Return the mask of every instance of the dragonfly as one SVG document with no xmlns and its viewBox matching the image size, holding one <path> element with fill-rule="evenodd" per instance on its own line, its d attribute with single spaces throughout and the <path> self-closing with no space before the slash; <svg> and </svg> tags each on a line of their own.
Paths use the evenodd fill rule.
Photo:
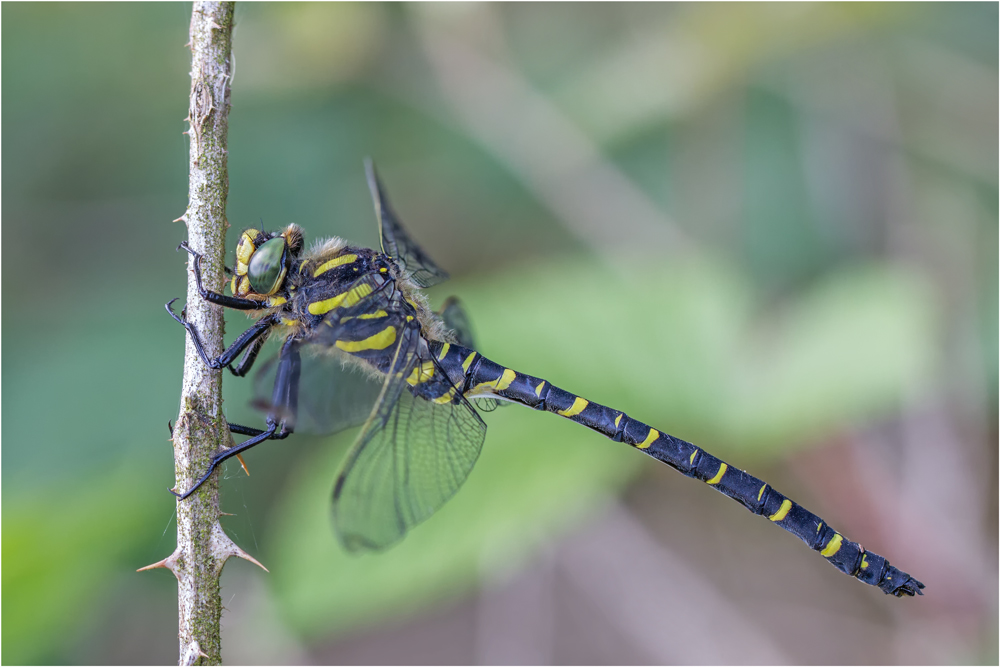
<svg viewBox="0 0 1000 667">
<path fill-rule="evenodd" d="M 229 423 L 230 432 L 250 437 L 216 454 L 202 477 L 186 492 L 170 491 L 183 500 L 195 492 L 224 461 L 268 440 L 284 439 L 297 430 L 332 432 L 359 425 L 360 431 L 333 485 L 334 530 L 348 551 L 381 550 L 390 547 L 443 506 L 466 481 L 483 447 L 487 428 L 479 411 L 490 411 L 500 403 L 512 403 L 558 415 L 632 447 L 688 476 L 699 480 L 799 538 L 840 571 L 896 597 L 922 595 L 923 583 L 861 546 L 765 482 L 686 441 L 644 423 L 615 408 L 607 407 L 487 358 L 476 350 L 468 319 L 460 303 L 452 296 L 434 313 L 422 290 L 449 277 L 405 232 L 370 159 L 364 164 L 380 231 L 381 250 L 353 246 L 334 236 L 304 250 L 303 229 L 293 224 L 273 233 L 249 227 L 240 234 L 230 286 L 231 296 L 206 289 L 202 283 L 200 254 L 183 242 L 180 247 L 192 255 L 197 288 L 202 299 L 224 307 L 248 311 L 257 321 L 217 357 L 209 357 L 197 328 L 167 302 L 166 311 L 186 329 L 201 359 L 213 369 L 227 368 L 239 378 L 248 374 L 268 338 L 279 340 L 281 349 L 259 372 L 257 406 L 266 413 L 264 429 Z"/>
</svg>

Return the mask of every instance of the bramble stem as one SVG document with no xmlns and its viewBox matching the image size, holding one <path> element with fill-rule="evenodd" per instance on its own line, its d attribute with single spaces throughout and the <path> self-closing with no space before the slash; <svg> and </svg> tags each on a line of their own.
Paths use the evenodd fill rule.
<svg viewBox="0 0 1000 667">
<path fill-rule="evenodd" d="M 192 57 L 189 115 L 189 202 L 184 217 L 188 230 L 188 244 L 202 254 L 202 276 L 207 288 L 221 292 L 227 223 L 225 210 L 228 190 L 227 153 L 228 114 L 230 107 L 231 52 L 234 2 L 194 2 L 190 27 L 190 46 Z M 177 547 L 172 568 L 178 580 L 180 664 L 221 664 L 220 620 L 222 608 L 219 577 L 230 551 L 220 547 L 220 536 L 217 474 L 188 499 L 177 503 Z M 187 336 L 180 412 L 173 434 L 177 489 L 186 490 L 207 468 L 214 455 L 230 441 L 222 407 L 222 373 L 205 365 Z M 224 328 L 223 309 L 202 299 L 195 284 L 193 258 L 189 258 L 186 316 L 202 334 L 207 353 L 214 357 L 221 354 Z"/>
</svg>

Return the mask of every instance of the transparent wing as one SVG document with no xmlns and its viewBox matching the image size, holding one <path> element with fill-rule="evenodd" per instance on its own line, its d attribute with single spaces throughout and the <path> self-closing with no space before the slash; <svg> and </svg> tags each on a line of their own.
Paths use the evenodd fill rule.
<svg viewBox="0 0 1000 667">
<path fill-rule="evenodd" d="M 303 362 L 299 386 L 298 413 L 295 420 L 295 431 L 303 433 L 330 434 L 363 424 L 369 415 L 381 389 L 381 383 L 373 379 L 357 367 L 346 364 L 343 357 L 330 354 L 328 346 L 307 344 L 302 347 Z M 271 403 L 277 357 L 268 360 L 257 374 L 254 383 L 254 407 L 264 412 L 274 412 Z"/>
<path fill-rule="evenodd" d="M 366 174 L 374 205 L 379 222 L 382 251 L 394 259 L 409 276 L 411 280 L 421 287 L 428 287 L 448 279 L 448 274 L 436 265 L 406 233 L 403 229 L 385 194 L 371 159 L 365 161 Z"/>
<path fill-rule="evenodd" d="M 454 332 L 457 343 L 465 347 L 472 349 L 476 349 L 475 340 L 469 319 L 463 307 L 457 298 L 451 295 L 443 304 L 439 315 L 446 326 Z"/>
<path fill-rule="evenodd" d="M 487 427 L 472 406 L 460 396 L 456 403 L 438 403 L 413 396 L 404 380 L 420 360 L 417 354 L 419 335 L 414 328 L 411 333 L 401 341 L 376 406 L 341 470 L 334 489 L 333 504 L 335 523 L 339 538 L 348 550 L 383 549 L 400 540 L 407 531 L 430 516 L 452 497 L 467 477 L 479 455 Z"/>
<path fill-rule="evenodd" d="M 363 369 L 359 360 L 336 349 L 337 340 L 373 333 L 390 325 L 399 326 L 401 296 L 392 282 L 375 273 L 363 277 L 351 284 L 345 292 L 348 296 L 340 306 L 325 314 L 323 322 L 314 329 L 301 348 L 303 360 L 298 390 L 298 415 L 282 414 L 274 408 L 272 395 L 277 357 L 269 359 L 255 377 L 255 397 L 253 405 L 264 412 L 276 413 L 279 418 L 293 420 L 297 432 L 328 434 L 363 424 L 370 414 L 380 392 L 382 384 L 375 371 Z"/>
</svg>

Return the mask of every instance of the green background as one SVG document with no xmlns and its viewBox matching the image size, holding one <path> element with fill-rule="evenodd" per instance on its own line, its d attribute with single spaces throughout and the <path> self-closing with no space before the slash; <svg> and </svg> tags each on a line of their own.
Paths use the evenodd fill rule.
<svg viewBox="0 0 1000 667">
<path fill-rule="evenodd" d="M 898 601 L 842 576 L 790 536 L 662 465 L 564 420 L 513 407 L 491 413 L 485 452 L 465 488 L 437 515 L 384 555 L 349 557 L 333 540 L 328 506 L 333 477 L 352 433 L 329 439 L 300 436 L 256 449 L 246 457 L 252 477 L 229 465 L 222 475 L 223 526 L 272 573 L 232 560 L 223 574 L 224 660 L 247 663 L 773 663 L 997 662 L 997 8 L 996 4 L 699 5 L 677 4 L 286 4 L 237 6 L 229 143 L 231 247 L 243 226 L 301 224 L 310 240 L 335 234 L 368 246 L 378 239 L 361 163 L 371 155 L 406 226 L 453 279 L 429 292 L 433 303 L 457 293 L 471 313 L 482 353 L 683 437 L 760 476 L 928 585 L 924 598 Z M 176 661 L 176 586 L 167 571 L 134 572 L 174 550 L 172 456 L 165 422 L 177 416 L 184 338 L 161 305 L 185 291 L 184 223 L 187 186 L 188 4 L 4 4 L 2 11 L 3 611 L 3 663 L 167 663 Z M 252 382 L 226 378 L 226 409 L 231 421 L 257 423 L 247 404 Z M 229 314 L 228 340 L 247 325 L 242 314 Z"/>
</svg>

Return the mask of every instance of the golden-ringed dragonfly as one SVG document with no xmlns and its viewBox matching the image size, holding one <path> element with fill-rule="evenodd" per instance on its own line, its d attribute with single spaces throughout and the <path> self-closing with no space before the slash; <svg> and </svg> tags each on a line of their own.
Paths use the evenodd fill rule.
<svg viewBox="0 0 1000 667">
<path fill-rule="evenodd" d="M 232 297 L 203 288 L 199 253 L 181 244 L 194 258 L 194 271 L 201 298 L 222 306 L 251 312 L 258 320 L 218 357 L 209 359 L 196 328 L 166 305 L 172 317 L 185 326 L 202 360 L 216 370 L 227 366 L 236 376 L 246 376 L 269 335 L 282 341 L 276 358 L 258 375 L 269 386 L 269 398 L 257 400 L 267 414 L 264 429 L 228 424 L 231 432 L 251 437 L 217 454 L 203 476 L 178 498 L 188 498 L 222 462 L 268 440 L 285 438 L 297 428 L 329 433 L 362 423 L 361 430 L 340 471 L 333 490 L 333 508 L 337 535 L 347 550 L 382 549 L 394 544 L 451 498 L 467 478 L 480 453 L 487 429 L 476 408 L 490 410 L 501 400 L 557 414 L 635 448 L 690 477 L 696 478 L 803 540 L 839 570 L 897 597 L 922 594 L 923 584 L 856 543 L 766 483 L 687 442 L 610 408 L 488 359 L 476 351 L 460 303 L 450 298 L 439 313 L 431 312 L 421 290 L 448 277 L 404 232 L 371 163 L 365 168 L 380 228 L 381 251 L 352 246 L 337 238 L 320 242 L 304 253 L 302 231 L 294 224 L 277 233 L 248 228 L 240 234 L 230 286 Z"/>
</svg>

